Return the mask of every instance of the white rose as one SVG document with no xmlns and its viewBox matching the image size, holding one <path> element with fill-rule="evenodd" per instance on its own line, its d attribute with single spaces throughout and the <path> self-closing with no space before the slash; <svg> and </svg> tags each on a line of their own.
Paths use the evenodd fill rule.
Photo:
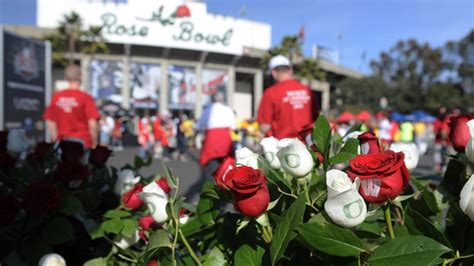
<svg viewBox="0 0 474 266">
<path fill-rule="evenodd" d="M 362 223 L 365 219 L 367 215 L 367 208 L 365 203 L 358 191 L 360 183 L 359 178 L 353 183 L 346 173 L 339 170 L 331 170 L 326 173 L 326 179 L 328 196 L 324 206 L 325 210 L 334 223 L 347 228 L 356 226 Z"/>
<path fill-rule="evenodd" d="M 41 257 L 41 258 L 38 263 L 38 266 L 66 266 L 66 262 L 64 258 L 60 255 L 55 253 L 50 253 Z"/>
<path fill-rule="evenodd" d="M 8 140 L 7 147 L 8 151 L 14 154 L 19 154 L 23 152 L 27 151 L 30 141 L 26 135 L 26 134 L 25 130 L 21 129 L 14 129 L 8 132 Z"/>
<path fill-rule="evenodd" d="M 470 161 L 474 163 L 474 119 L 471 119 L 471 120 L 467 122 L 467 124 L 469 128 L 470 135 L 471 137 L 468 142 L 465 149 L 465 153 L 467 157 Z"/>
<path fill-rule="evenodd" d="M 416 168 L 420 158 L 420 152 L 416 144 L 412 143 L 406 143 L 400 142 L 396 143 L 392 143 L 389 149 L 395 152 L 403 152 L 404 154 L 404 158 L 405 164 L 408 170 L 411 171 Z"/>
<path fill-rule="evenodd" d="M 277 156 L 276 155 L 278 151 L 278 143 L 279 143 L 278 139 L 277 139 L 273 137 L 268 137 L 261 140 L 260 144 L 262 147 L 264 152 L 264 156 L 269 163 L 272 168 L 275 169 L 280 169 L 281 167 L 280 162 Z"/>
<path fill-rule="evenodd" d="M 140 239 L 138 230 L 136 230 L 134 234 L 130 237 L 128 237 L 121 235 L 119 238 L 118 236 L 114 242 L 114 244 L 124 250 L 127 249 L 135 244 L 139 242 Z"/>
<path fill-rule="evenodd" d="M 236 156 L 236 163 L 237 165 L 241 165 L 251 167 L 255 169 L 258 169 L 258 155 L 253 152 L 249 149 L 245 147 L 240 149 L 236 150 L 235 154 Z"/>
<path fill-rule="evenodd" d="M 468 215 L 471 220 L 474 221 L 474 175 L 471 175 L 471 176 L 462 189 L 460 193 L 460 201 L 459 203 L 460 207 L 465 214 Z"/>
<path fill-rule="evenodd" d="M 289 174 L 296 177 L 303 177 L 307 175 L 312 170 L 314 166 L 314 162 L 312 157 L 310 153 L 307 149 L 305 144 L 303 144 L 299 139 L 294 139 L 290 142 L 284 141 L 281 146 L 279 142 L 279 147 L 281 147 L 277 153 L 277 156 L 284 171 Z M 286 144 L 286 146 L 282 146 Z"/>
<path fill-rule="evenodd" d="M 117 196 L 121 196 L 122 195 L 134 187 L 140 180 L 140 176 L 135 177 L 134 173 L 131 169 L 126 169 L 119 172 L 118 175 L 114 188 L 114 192 Z"/>
<path fill-rule="evenodd" d="M 149 210 L 153 218 L 157 223 L 161 223 L 165 222 L 168 218 L 166 208 L 168 201 L 168 197 L 165 191 L 155 182 L 151 182 L 151 183 L 144 187 L 142 193 L 140 193 L 140 198 L 146 203 Z"/>
</svg>

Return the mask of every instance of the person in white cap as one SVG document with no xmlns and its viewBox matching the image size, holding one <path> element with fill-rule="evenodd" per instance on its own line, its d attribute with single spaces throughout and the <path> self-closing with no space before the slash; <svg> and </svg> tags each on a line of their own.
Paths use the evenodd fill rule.
<svg viewBox="0 0 474 266">
<path fill-rule="evenodd" d="M 257 119 L 259 123 L 261 132 L 267 136 L 273 136 L 279 139 L 297 137 L 299 132 L 307 125 L 313 122 L 313 116 L 319 113 L 319 109 L 315 106 L 310 88 L 309 88 L 293 78 L 293 70 L 290 61 L 285 57 L 281 55 L 277 55 L 270 60 L 269 64 L 269 68 L 273 77 L 277 83 L 267 88 L 264 93 L 259 106 Z"/>
</svg>

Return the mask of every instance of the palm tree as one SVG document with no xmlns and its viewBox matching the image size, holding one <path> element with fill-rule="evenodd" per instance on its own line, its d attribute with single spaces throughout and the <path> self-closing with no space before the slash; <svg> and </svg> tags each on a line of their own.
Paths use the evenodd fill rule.
<svg viewBox="0 0 474 266">
<path fill-rule="evenodd" d="M 80 46 L 81 44 L 80 50 L 83 54 L 84 53 L 91 55 L 92 57 L 99 51 L 106 53 L 109 51 L 106 43 L 105 40 L 102 35 L 102 31 L 103 27 L 99 26 L 89 26 L 88 30 L 82 32 L 81 41 Z"/>
<path fill-rule="evenodd" d="M 69 60 L 69 64 L 73 64 L 73 55 L 76 49 L 77 43 L 82 33 L 81 28 L 82 30 L 82 20 L 79 14 L 72 12 L 72 13 L 64 15 L 63 19 L 60 23 L 58 28 L 59 34 L 67 39 L 68 46 Z"/>
</svg>

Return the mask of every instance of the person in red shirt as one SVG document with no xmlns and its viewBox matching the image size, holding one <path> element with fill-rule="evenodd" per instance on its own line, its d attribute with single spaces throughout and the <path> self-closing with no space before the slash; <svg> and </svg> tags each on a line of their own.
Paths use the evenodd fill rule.
<svg viewBox="0 0 474 266">
<path fill-rule="evenodd" d="M 437 119 L 435 121 L 433 125 L 433 129 L 435 136 L 434 152 L 433 157 L 435 164 L 435 171 L 437 174 L 441 174 L 446 166 L 447 162 L 445 155 L 448 154 L 449 140 L 449 133 L 450 129 L 448 123 L 449 119 L 446 107 L 441 107 L 438 111 Z"/>
<path fill-rule="evenodd" d="M 65 69 L 65 78 L 69 83 L 69 88 L 55 93 L 52 97 L 51 102 L 44 112 L 43 117 L 46 121 L 49 133 L 52 141 L 67 139 L 75 139 L 80 140 L 87 149 L 93 148 L 97 145 L 98 139 L 98 125 L 97 121 L 100 117 L 99 113 L 96 106 L 93 98 L 88 94 L 80 90 L 81 72 L 79 66 L 71 65 Z"/>
<path fill-rule="evenodd" d="M 258 111 L 258 116 L 257 120 L 260 125 L 260 131 L 267 136 L 272 135 L 278 139 L 294 137 L 297 137 L 299 132 L 307 125 L 313 122 L 313 114 L 316 114 L 320 111 L 313 107 L 314 105 L 311 89 L 294 79 L 292 67 L 290 61 L 282 55 L 278 55 L 271 59 L 269 65 L 273 78 L 278 82 L 265 90 Z"/>
</svg>

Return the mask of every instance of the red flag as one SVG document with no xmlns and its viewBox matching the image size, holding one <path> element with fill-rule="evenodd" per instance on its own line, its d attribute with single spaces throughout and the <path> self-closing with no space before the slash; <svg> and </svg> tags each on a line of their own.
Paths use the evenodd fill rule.
<svg viewBox="0 0 474 266">
<path fill-rule="evenodd" d="M 304 25 L 301 25 L 301 26 L 298 32 L 298 37 L 299 41 L 302 41 L 300 42 L 304 41 L 305 34 L 305 30 Z"/>
</svg>

